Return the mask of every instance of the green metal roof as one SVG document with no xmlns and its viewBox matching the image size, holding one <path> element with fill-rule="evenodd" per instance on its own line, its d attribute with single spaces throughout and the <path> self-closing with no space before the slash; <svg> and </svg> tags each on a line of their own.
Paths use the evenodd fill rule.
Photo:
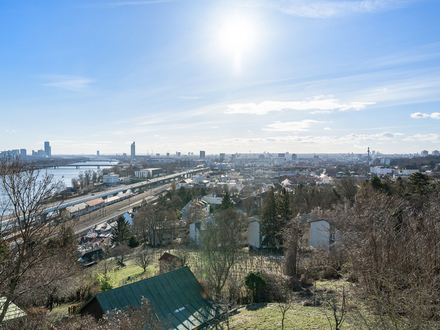
<svg viewBox="0 0 440 330">
<path fill-rule="evenodd" d="M 155 311 L 164 321 L 169 318 L 175 329 L 183 330 L 196 328 L 207 323 L 220 315 L 220 310 L 216 309 L 200 284 L 188 267 L 183 267 L 176 270 L 143 280 L 95 295 L 89 302 L 94 298 L 96 298 L 104 313 L 117 309 L 122 309 L 128 306 L 140 306 L 142 297 L 144 297 L 154 304 Z"/>
<path fill-rule="evenodd" d="M 10 302 L 5 316 L 3 320 L 3 322 L 19 318 L 26 316 L 26 313 L 22 311 L 19 307 L 17 307 L 14 303 Z M 6 301 L 6 297 L 0 297 L 0 313 L 2 312 L 4 304 Z"/>
</svg>

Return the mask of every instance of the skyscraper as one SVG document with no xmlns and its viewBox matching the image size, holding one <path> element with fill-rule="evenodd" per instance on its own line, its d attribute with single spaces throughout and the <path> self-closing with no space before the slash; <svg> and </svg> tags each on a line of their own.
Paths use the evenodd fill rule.
<svg viewBox="0 0 440 330">
<path fill-rule="evenodd" d="M 45 141 L 44 144 L 44 152 L 45 152 L 47 157 L 51 157 L 51 147 L 49 141 Z"/>
<path fill-rule="evenodd" d="M 200 151 L 200 158 L 204 159 L 205 157 L 205 151 Z"/>
<path fill-rule="evenodd" d="M 135 156 L 135 143 L 134 141 L 131 145 L 131 159 L 134 160 Z"/>
</svg>

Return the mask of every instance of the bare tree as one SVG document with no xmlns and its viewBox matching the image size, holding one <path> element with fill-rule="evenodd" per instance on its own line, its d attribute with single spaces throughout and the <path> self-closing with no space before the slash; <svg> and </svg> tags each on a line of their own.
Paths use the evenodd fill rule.
<svg viewBox="0 0 440 330">
<path fill-rule="evenodd" d="M 86 186 L 85 183 L 85 175 L 82 173 L 81 172 L 78 176 L 78 180 L 81 188 L 82 189 Z"/>
<path fill-rule="evenodd" d="M 90 183 L 92 176 L 92 170 L 86 170 L 84 173 L 85 187 L 86 185 L 86 187 L 90 185 Z"/>
<path fill-rule="evenodd" d="M 289 287 L 286 279 L 285 279 L 281 276 L 278 282 L 280 286 L 277 291 L 281 296 L 277 298 L 281 300 L 275 305 L 276 307 L 281 313 L 282 314 L 281 329 L 284 330 L 284 324 L 286 317 L 286 313 L 293 308 L 293 301 L 294 303 L 292 292 Z"/>
<path fill-rule="evenodd" d="M 225 285 L 230 273 L 231 269 L 239 259 L 240 249 L 243 245 L 244 232 L 246 228 L 244 215 L 233 209 L 228 209 L 221 212 L 215 216 L 212 222 L 207 224 L 207 229 L 202 232 L 201 237 L 201 254 L 204 262 L 204 266 L 206 274 L 206 279 L 210 287 L 214 290 L 215 294 L 220 295 L 221 291 Z"/>
<path fill-rule="evenodd" d="M 297 217 L 292 219 L 288 222 L 288 226 L 284 229 L 283 236 L 284 245 L 285 265 L 285 275 L 297 277 L 298 252 L 300 248 L 300 241 L 303 234 L 303 230 L 300 225 L 301 217 Z"/>
<path fill-rule="evenodd" d="M 9 322 L 3 323 L 1 329 L 8 330 L 12 330 L 19 329 L 23 330 L 46 329 L 71 330 L 89 329 L 112 330 L 137 330 L 142 329 L 159 330 L 168 329 L 172 326 L 170 319 L 162 320 L 156 313 L 154 309 L 154 305 L 145 298 L 142 297 L 141 306 L 132 307 L 122 310 L 114 310 L 105 314 L 102 319 L 98 320 L 91 316 L 78 317 L 66 320 L 56 320 L 44 313 L 39 313 Z M 57 322 L 56 328 L 50 323 Z"/>
<path fill-rule="evenodd" d="M 52 202 L 62 186 L 60 182 L 53 181 L 53 176 L 41 173 L 36 169 L 27 165 L 18 158 L 5 157 L 0 160 L 0 192 L 1 204 L 0 219 L 3 237 L 7 233 L 6 239 L 9 243 L 8 251 L 0 261 L 0 292 L 5 298 L 0 315 L 0 324 L 4 318 L 11 302 L 26 294 L 40 290 L 74 274 L 76 270 L 76 265 L 71 247 L 64 244 L 60 241 L 56 244 L 49 243 L 48 238 L 59 239 L 62 235 L 62 227 L 56 223 L 46 218 L 49 210 L 56 209 L 59 205 Z"/>
<path fill-rule="evenodd" d="M 431 195 L 402 197 L 374 191 L 372 187 L 366 187 L 357 194 L 356 202 L 338 206 L 332 214 L 339 238 L 337 244 L 346 251 L 352 263 L 352 271 L 359 279 L 359 291 L 380 316 L 381 328 L 408 329 L 426 329 L 439 327 L 430 325 L 440 314 L 439 302 L 440 288 L 440 255 L 439 251 L 440 233 L 440 200 L 435 192 Z"/>
<path fill-rule="evenodd" d="M 146 246 L 138 252 L 135 256 L 134 261 L 135 259 L 135 264 L 143 268 L 145 274 L 147 267 L 152 264 L 154 259 L 154 254 L 152 250 L 153 249 L 147 248 Z"/>
<path fill-rule="evenodd" d="M 342 291 L 342 296 L 339 302 L 339 297 L 332 294 L 330 296 L 324 297 L 324 303 L 326 308 L 330 309 L 331 315 L 327 314 L 323 308 L 323 310 L 328 321 L 331 329 L 333 330 L 333 324 L 335 330 L 340 330 L 342 325 L 346 319 L 347 315 L 346 296 L 345 289 L 343 286 Z"/>
</svg>

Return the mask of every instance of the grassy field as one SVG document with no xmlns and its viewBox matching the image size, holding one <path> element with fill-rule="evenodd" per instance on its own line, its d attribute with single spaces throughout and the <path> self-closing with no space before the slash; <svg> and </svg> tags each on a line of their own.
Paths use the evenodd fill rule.
<svg viewBox="0 0 440 330">
<path fill-rule="evenodd" d="M 269 304 L 264 308 L 253 311 L 243 308 L 235 315 L 230 318 L 230 328 L 238 330 L 253 329 L 265 330 L 274 329 L 281 329 L 281 325 L 282 315 L 279 309 L 277 308 L 278 304 Z M 331 311 L 322 307 L 306 307 L 294 305 L 286 314 L 284 325 L 284 329 L 300 329 L 311 330 L 332 329 L 327 319 L 326 315 L 332 317 Z M 355 314 L 352 314 L 342 326 L 341 329 L 359 329 L 359 325 L 354 320 Z M 333 328 L 335 328 L 334 321 L 331 319 Z"/>
</svg>

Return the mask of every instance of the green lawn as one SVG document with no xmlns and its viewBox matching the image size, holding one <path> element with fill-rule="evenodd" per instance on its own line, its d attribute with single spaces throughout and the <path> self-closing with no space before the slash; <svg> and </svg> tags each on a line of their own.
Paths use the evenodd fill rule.
<svg viewBox="0 0 440 330">
<path fill-rule="evenodd" d="M 117 287 L 132 283 L 152 276 L 156 275 L 158 267 L 156 264 L 150 265 L 144 274 L 143 269 L 135 264 L 134 260 L 126 260 L 126 266 L 122 267 L 115 265 L 110 268 L 114 272 L 116 276 L 118 281 L 117 283 Z"/>
<path fill-rule="evenodd" d="M 230 318 L 230 328 L 238 330 L 253 329 L 265 330 L 274 329 L 281 329 L 281 323 L 282 315 L 276 304 L 268 304 L 267 307 L 254 311 L 246 310 L 246 308 L 241 309 L 239 313 Z M 330 325 L 326 317 L 326 313 L 331 318 L 332 316 L 330 311 L 320 307 L 310 307 L 296 306 L 296 305 L 286 313 L 286 317 L 284 325 L 284 329 L 299 329 L 312 330 L 331 329 Z M 345 323 L 340 327 L 343 329 L 359 329 L 359 325 L 354 322 L 356 314 L 351 314 Z M 333 324 L 333 330 L 335 327 L 333 322 Z"/>
</svg>

